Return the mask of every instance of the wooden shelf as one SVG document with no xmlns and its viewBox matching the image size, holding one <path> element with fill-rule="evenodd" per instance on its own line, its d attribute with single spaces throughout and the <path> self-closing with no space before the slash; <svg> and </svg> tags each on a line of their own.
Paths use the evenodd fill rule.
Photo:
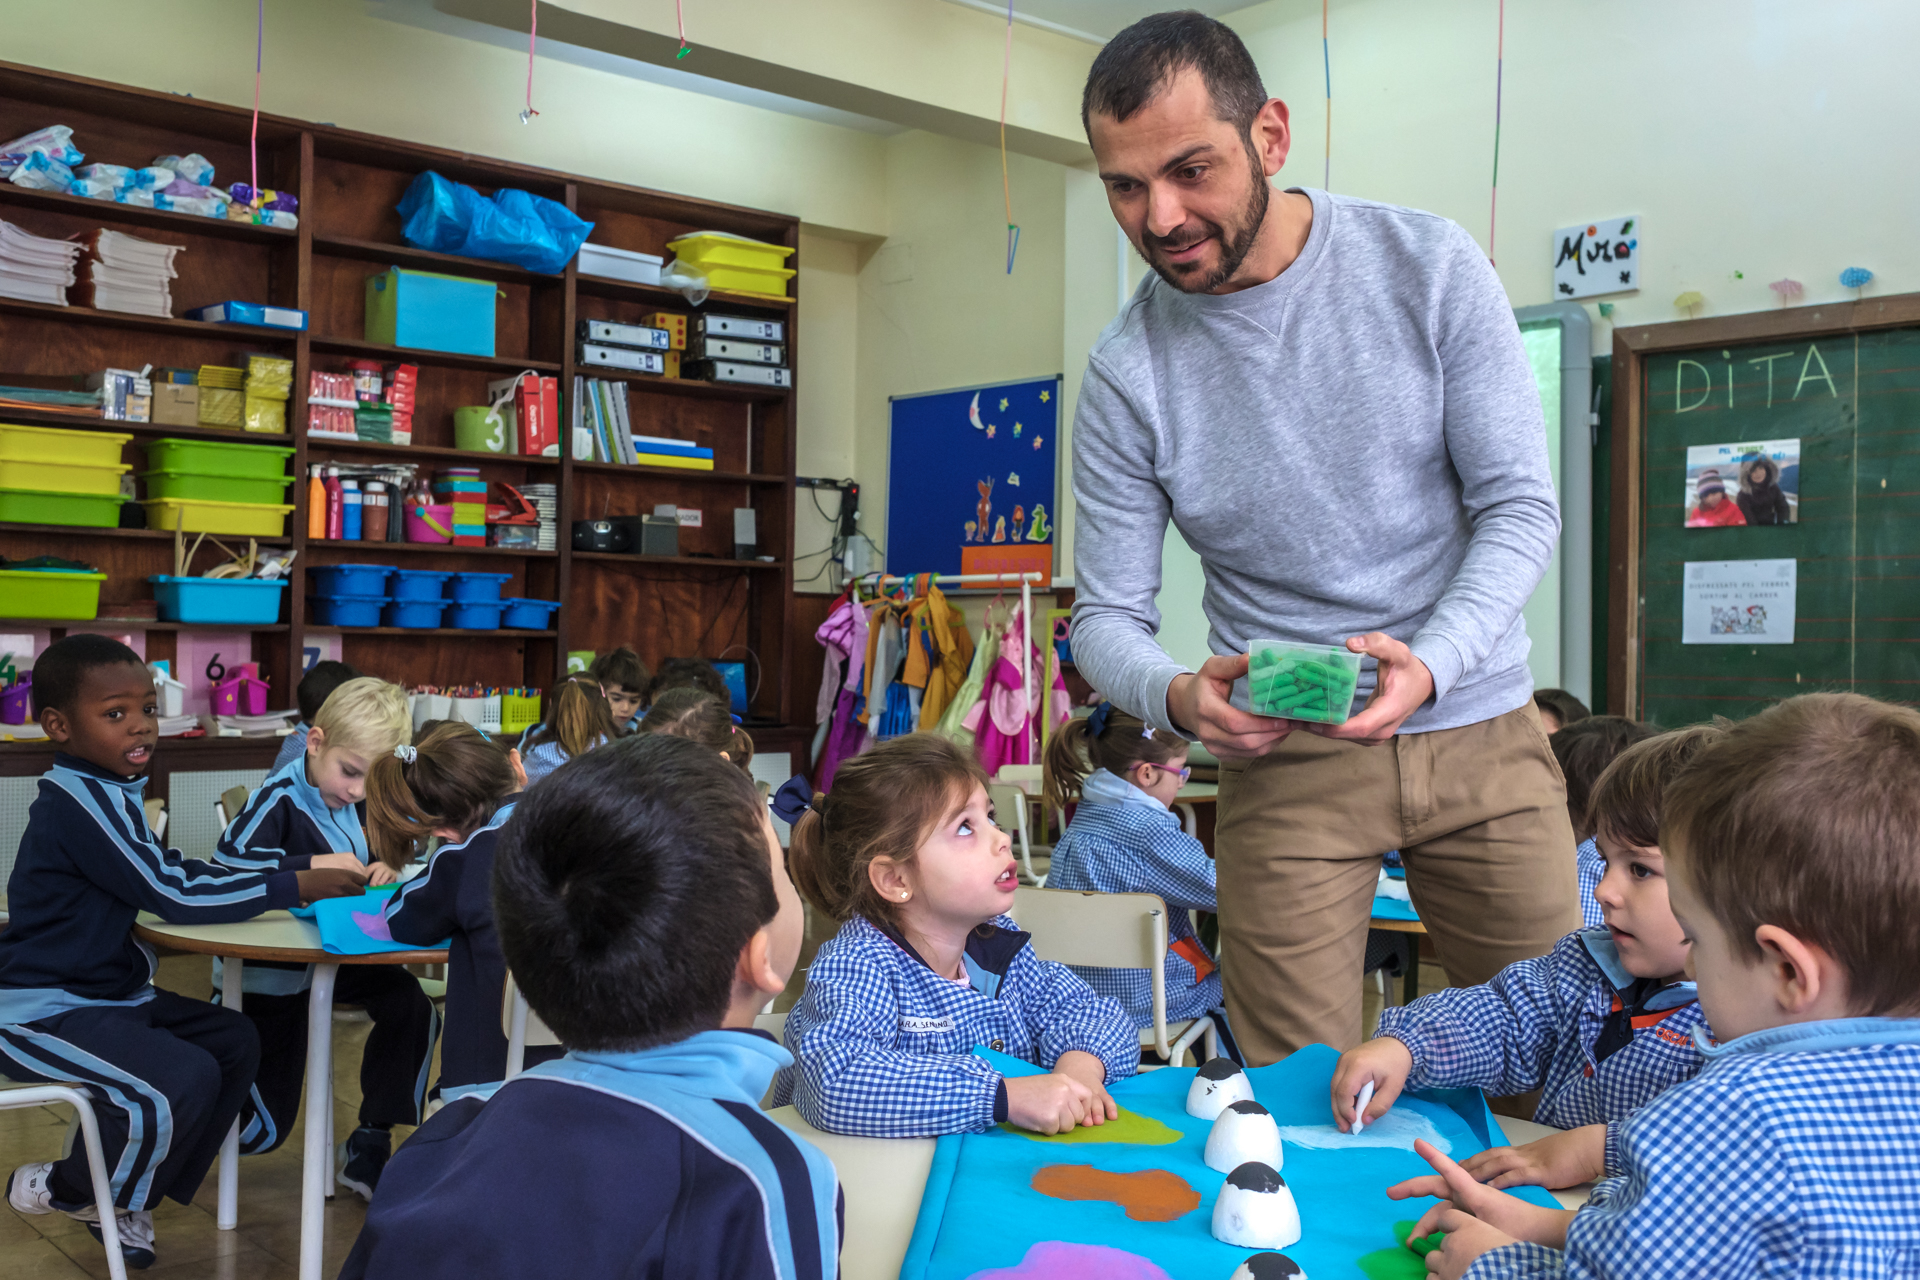
<svg viewBox="0 0 1920 1280">
<path fill-rule="evenodd" d="M 698 399 L 741 402 L 768 402 L 782 400 L 792 394 L 792 389 L 717 383 L 582 365 L 576 367 L 576 373 L 585 378 L 618 381 L 641 390 Z"/>
<path fill-rule="evenodd" d="M 429 458 L 548 468 L 559 468 L 562 459 L 489 452 L 430 446 L 385 444 L 374 442 L 336 441 L 309 435 L 307 439 L 309 461 L 317 451 L 338 454 L 355 454 L 381 459 Z"/>
<path fill-rule="evenodd" d="M 99 617 L 92 619 L 0 618 L 0 627 L 67 629 L 82 627 L 110 626 L 130 631 L 137 630 L 149 631 L 244 630 L 253 633 L 288 632 L 289 624 L 188 623 L 113 617 Z"/>
<path fill-rule="evenodd" d="M 0 313 L 24 315 L 41 319 L 75 323 L 88 323 L 139 331 L 219 339 L 227 336 L 253 347 L 265 342 L 292 343 L 298 335 L 296 331 L 275 327 L 207 322 L 173 317 L 160 317 L 75 306 L 61 306 L 0 297 Z"/>
<path fill-rule="evenodd" d="M 797 300 L 719 290 L 711 291 L 705 303 L 696 308 L 676 289 L 576 273 L 575 293 L 587 296 L 642 303 L 661 303 L 673 308 L 689 310 L 740 308 L 769 311 L 790 311 Z"/>
<path fill-rule="evenodd" d="M 556 559 L 559 551 L 521 550 L 491 547 L 456 546 L 451 544 L 404 542 L 380 542 L 309 539 L 305 544 L 305 553 L 310 556 L 325 552 L 349 552 L 378 559 L 392 553 L 456 556 L 507 557 L 527 559 Z"/>
<path fill-rule="evenodd" d="M 511 357 L 487 357 L 457 353 L 406 348 L 350 339 L 315 336 L 310 343 L 312 351 L 378 359 L 384 362 L 405 363 L 493 372 L 513 373 L 525 370 L 557 375 L 562 371 L 559 363 Z"/>
<path fill-rule="evenodd" d="M 481 629 L 437 628 L 358 627 L 308 625 L 306 631 L 333 633 L 345 635 L 370 635 L 412 637 L 521 638 L 552 638 L 558 635 L 556 630 L 525 630 L 505 628 Z"/>
<path fill-rule="evenodd" d="M 291 244 L 297 240 L 298 231 L 200 216 L 36 190 L 6 184 L 0 186 L 0 203 L 41 209 L 161 232 L 208 236 L 270 244 Z"/>
<path fill-rule="evenodd" d="M 786 567 L 785 563 L 686 556 L 671 557 L 642 555 L 620 552 L 595 552 L 573 551 L 570 558 L 574 561 L 590 561 L 653 566 L 699 567 L 764 571 L 776 571 Z"/>
<path fill-rule="evenodd" d="M 496 282 L 556 286 L 563 283 L 564 276 L 536 272 L 508 263 L 441 253 L 405 245 L 340 236 L 316 234 L 312 240 L 315 253 L 416 268 L 449 274 L 482 277 Z"/>
<path fill-rule="evenodd" d="M 41 533 L 82 536 L 99 536 L 170 541 L 175 536 L 171 531 L 148 529 L 134 529 L 0 522 L 0 535 L 11 533 Z M 253 538 L 261 546 L 286 546 L 291 544 L 291 539 L 285 536 Z M 208 533 L 207 538 L 246 539 L 248 535 Z M 192 538 L 199 536 L 197 531 L 188 531 L 185 536 Z"/>
<path fill-rule="evenodd" d="M 139 437 L 166 437 L 286 446 L 294 442 L 291 433 L 257 433 L 228 428 L 194 427 L 104 419 L 96 415 L 78 416 L 38 410 L 0 406 L 0 422 L 18 425 L 28 425 L 130 434 Z"/>
<path fill-rule="evenodd" d="M 575 461 L 572 470 L 600 474 L 629 475 L 639 477 L 730 484 L 759 485 L 785 485 L 786 476 L 768 473 L 738 473 L 653 466 L 582 462 Z"/>
</svg>

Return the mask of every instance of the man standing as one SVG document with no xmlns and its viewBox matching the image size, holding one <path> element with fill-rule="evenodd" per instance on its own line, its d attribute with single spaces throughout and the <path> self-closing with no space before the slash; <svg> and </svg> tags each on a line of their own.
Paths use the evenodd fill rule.
<svg viewBox="0 0 1920 1280">
<path fill-rule="evenodd" d="M 1287 107 L 1266 94 L 1247 49 L 1225 25 L 1193 12 L 1154 15 L 1119 33 L 1094 61 L 1082 114 L 1115 217 L 1153 271 L 1092 350 L 1074 425 L 1073 487 L 1077 502 L 1075 656 L 1097 689 L 1152 723 L 1196 737 L 1223 760 L 1217 833 L 1222 962 L 1228 1008 L 1249 1063 L 1267 1063 L 1313 1041 L 1349 1048 L 1361 1038 L 1359 980 L 1380 854 L 1402 849 L 1413 899 L 1453 983 L 1482 983 L 1509 962 L 1541 954 L 1580 923 L 1564 786 L 1533 705 L 1521 608 L 1543 574 L 1559 530 L 1540 405 L 1510 306 L 1488 261 L 1461 227 L 1430 214 L 1312 191 L 1272 189 L 1290 146 Z M 1342 726 L 1303 725 L 1247 712 L 1247 647 L 1254 638 L 1340 645 L 1363 655 L 1362 709 Z M 1160 554 L 1169 517 L 1202 559 L 1213 653 L 1197 674 L 1174 663 L 1156 643 Z"/>
</svg>

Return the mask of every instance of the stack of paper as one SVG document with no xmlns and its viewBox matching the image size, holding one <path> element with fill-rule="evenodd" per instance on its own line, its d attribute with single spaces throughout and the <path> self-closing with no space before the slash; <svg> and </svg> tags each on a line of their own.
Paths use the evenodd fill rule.
<svg viewBox="0 0 1920 1280">
<path fill-rule="evenodd" d="M 68 241 L 50 239 L 34 235 L 11 223 L 0 221 L 0 296 L 60 306 L 67 306 L 67 289 L 75 283 L 75 261 L 81 251 L 80 246 Z"/>
<path fill-rule="evenodd" d="M 158 734 L 162 737 L 179 736 L 199 727 L 199 717 L 192 714 L 185 714 L 171 717 L 163 716 L 158 718 Z"/>
<path fill-rule="evenodd" d="M 222 737 L 278 737 L 288 735 L 292 730 L 291 720 L 299 714 L 295 709 L 256 716 L 242 715 L 212 715 L 200 717 L 200 722 L 211 735 Z"/>
<path fill-rule="evenodd" d="M 173 260 L 185 248 L 148 241 L 104 228 L 81 235 L 80 240 L 88 255 L 83 259 L 73 299 L 77 304 L 105 310 L 169 317 L 173 314 L 169 282 L 178 275 Z"/>
</svg>

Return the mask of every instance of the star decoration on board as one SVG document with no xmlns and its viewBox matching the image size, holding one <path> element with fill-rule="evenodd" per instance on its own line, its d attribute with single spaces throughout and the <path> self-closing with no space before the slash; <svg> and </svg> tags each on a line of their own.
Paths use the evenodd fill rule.
<svg viewBox="0 0 1920 1280">
<path fill-rule="evenodd" d="M 1007 410 L 1009 403 L 1009 399 L 1002 397 L 999 402 L 999 409 L 1003 411 Z"/>
<path fill-rule="evenodd" d="M 1044 403 L 1051 401 L 1050 400 L 1050 390 L 1041 390 L 1039 399 Z"/>
</svg>

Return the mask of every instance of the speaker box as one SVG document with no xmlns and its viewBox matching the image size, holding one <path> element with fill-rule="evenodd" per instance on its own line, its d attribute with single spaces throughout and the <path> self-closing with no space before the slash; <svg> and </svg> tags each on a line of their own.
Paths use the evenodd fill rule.
<svg viewBox="0 0 1920 1280">
<path fill-rule="evenodd" d="M 756 511 L 752 508 L 736 508 L 733 513 L 734 529 L 735 558 L 739 560 L 753 559 L 758 553 Z"/>
</svg>

